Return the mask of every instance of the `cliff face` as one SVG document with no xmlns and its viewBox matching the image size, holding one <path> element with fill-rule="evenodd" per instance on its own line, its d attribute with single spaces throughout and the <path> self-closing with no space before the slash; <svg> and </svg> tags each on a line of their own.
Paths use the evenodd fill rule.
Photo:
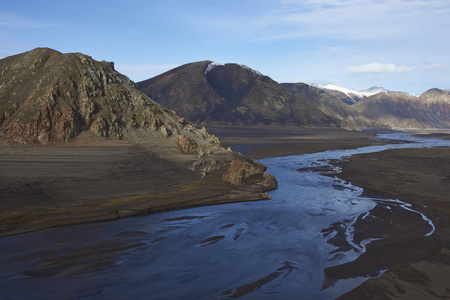
<svg viewBox="0 0 450 300">
<path fill-rule="evenodd" d="M 138 83 L 139 89 L 153 99 L 183 116 L 194 122 L 210 124 L 278 125 L 323 126 L 337 126 L 337 120 L 327 115 L 299 95 L 293 95 L 281 85 L 270 78 L 245 66 L 236 64 L 218 64 L 207 61 L 184 65 L 148 80 Z"/>
</svg>

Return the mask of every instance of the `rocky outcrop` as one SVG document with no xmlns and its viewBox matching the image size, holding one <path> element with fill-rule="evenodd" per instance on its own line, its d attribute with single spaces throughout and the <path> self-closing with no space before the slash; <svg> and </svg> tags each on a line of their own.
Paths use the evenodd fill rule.
<svg viewBox="0 0 450 300">
<path fill-rule="evenodd" d="M 255 175 L 263 175 L 263 180 L 259 184 L 267 188 L 267 190 L 275 189 L 277 186 L 277 182 L 275 178 L 269 174 L 265 173 L 266 169 L 266 166 L 253 160 L 247 160 L 238 158 L 233 160 L 232 160 L 228 169 L 223 175 L 223 180 L 235 185 L 239 185 L 244 183 L 247 179 Z"/>
<path fill-rule="evenodd" d="M 178 135 L 177 141 L 182 151 L 186 153 L 191 152 L 192 152 L 198 149 L 199 147 L 198 143 L 193 140 L 190 138 L 184 135 L 180 135 L 179 137 Z"/>
</svg>

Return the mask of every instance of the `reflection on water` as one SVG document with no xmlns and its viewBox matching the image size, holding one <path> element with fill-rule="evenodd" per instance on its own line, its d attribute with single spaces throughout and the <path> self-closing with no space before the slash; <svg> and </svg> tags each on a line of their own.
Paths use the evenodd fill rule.
<svg viewBox="0 0 450 300">
<path fill-rule="evenodd" d="M 283 299 L 334 298 L 352 289 L 368 278 L 380 275 L 385 269 L 381 265 L 364 272 L 348 270 L 347 274 L 333 275 L 334 270 L 359 258 L 369 243 L 387 237 L 381 232 L 367 232 L 361 229 L 366 226 L 383 229 L 379 216 L 393 215 L 391 221 L 406 222 L 396 218 L 400 210 L 408 214 L 419 235 L 432 235 L 434 226 L 429 219 L 406 204 L 397 200 L 383 200 L 361 197 L 362 189 L 334 177 L 333 173 L 340 171 L 329 163 L 357 153 L 375 152 L 387 149 L 417 147 L 450 146 L 450 141 L 414 138 L 405 134 L 389 134 L 380 137 L 404 141 L 414 140 L 415 144 L 405 143 L 266 159 L 262 160 L 268 167 L 268 172 L 276 176 L 279 182 L 279 189 L 271 192 L 272 200 L 203 207 L 102 223 L 81 225 L 50 229 L 0 239 L 0 290 L 2 297 L 13 298 L 118 299 L 131 298 L 150 299 Z"/>
</svg>

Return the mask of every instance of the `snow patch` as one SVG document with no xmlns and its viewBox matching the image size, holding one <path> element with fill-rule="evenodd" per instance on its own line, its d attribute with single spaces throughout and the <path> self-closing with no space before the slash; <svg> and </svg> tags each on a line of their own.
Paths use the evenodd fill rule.
<svg viewBox="0 0 450 300">
<path fill-rule="evenodd" d="M 258 71 L 254 70 L 249 67 L 245 65 L 238 65 L 258 75 L 262 75 L 260 76 L 264 75 Z"/>
<path fill-rule="evenodd" d="M 350 89 L 333 84 L 329 83 L 324 85 L 313 84 L 313 86 L 323 89 L 334 90 L 344 93 L 345 95 L 354 100 L 354 96 L 360 99 L 362 98 L 371 96 L 377 94 L 381 92 L 388 93 L 389 91 L 381 87 L 373 87 L 359 91 L 354 89 Z"/>
<path fill-rule="evenodd" d="M 222 66 L 228 65 L 229 64 L 225 64 L 217 62 L 211 62 L 207 67 L 204 72 L 204 75 L 206 75 L 210 72 L 217 67 Z M 259 75 L 263 75 L 263 74 L 245 65 L 239 64 L 237 65 L 245 69 L 250 71 L 255 74 Z"/>
<path fill-rule="evenodd" d="M 219 66 L 222 66 L 226 65 L 218 62 L 211 62 L 207 67 L 204 72 L 204 75 L 206 75 L 215 68 Z"/>
<path fill-rule="evenodd" d="M 390 91 L 382 87 L 373 86 L 373 87 L 367 89 L 361 90 L 360 91 L 361 93 L 373 95 L 383 92 L 384 93 L 389 93 Z"/>
</svg>

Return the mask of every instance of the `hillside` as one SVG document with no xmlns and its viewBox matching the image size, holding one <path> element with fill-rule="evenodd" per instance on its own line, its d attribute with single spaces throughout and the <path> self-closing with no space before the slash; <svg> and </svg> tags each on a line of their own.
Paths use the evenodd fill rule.
<svg viewBox="0 0 450 300">
<path fill-rule="evenodd" d="M 448 96 L 445 92 L 435 89 L 423 93 L 420 97 L 413 96 L 403 93 L 397 93 L 393 92 L 387 93 L 381 93 L 365 98 L 352 106 L 364 116 L 370 119 L 381 123 L 393 128 L 450 128 L 449 116 L 450 116 Z"/>
<path fill-rule="evenodd" d="M 270 78 L 245 66 L 236 64 L 219 64 L 208 61 L 202 61 L 181 66 L 155 77 L 138 83 L 138 88 L 144 93 L 159 103 L 175 111 L 193 122 L 209 124 L 279 125 L 314 126 L 338 126 L 339 121 L 327 115 L 305 99 L 298 95 L 293 95 L 281 85 Z"/>
<path fill-rule="evenodd" d="M 159 132 L 164 138 L 172 135 L 187 134 L 193 138 L 201 136 L 200 132 L 191 129 L 193 125 L 185 121 L 172 112 L 155 102 L 136 90 L 134 83 L 124 76 L 115 71 L 113 63 L 95 61 L 90 57 L 79 53 L 65 54 L 46 48 L 39 48 L 29 52 L 6 58 L 0 61 L 1 78 L 0 103 L 0 128 L 5 136 L 18 142 L 26 143 L 35 142 L 46 143 L 52 140 L 67 142 L 84 130 L 90 130 L 99 136 L 117 139 L 121 139 L 135 129 L 141 128 Z M 208 144 L 213 140 L 209 137 L 201 144 Z"/>
<path fill-rule="evenodd" d="M 323 89 L 302 83 L 282 83 L 282 85 L 292 93 L 297 94 L 308 101 L 312 105 L 320 109 L 324 113 L 338 120 L 339 120 L 339 127 L 346 129 L 354 129 L 372 127 L 380 127 L 381 125 L 368 119 L 362 115 L 352 107 L 343 102 L 339 99 Z"/>
</svg>

